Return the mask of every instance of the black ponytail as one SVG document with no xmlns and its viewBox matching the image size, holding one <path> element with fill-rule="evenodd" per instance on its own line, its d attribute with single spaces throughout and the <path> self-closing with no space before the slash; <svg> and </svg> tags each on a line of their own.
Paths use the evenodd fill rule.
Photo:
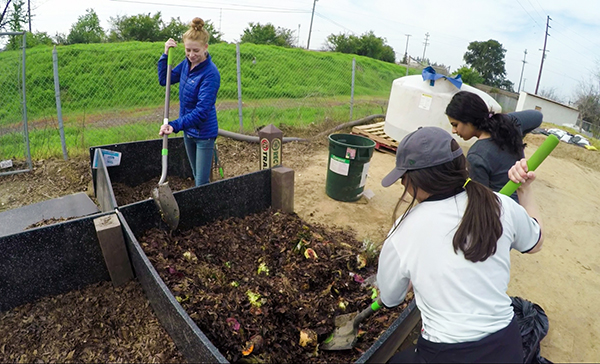
<svg viewBox="0 0 600 364">
<path fill-rule="evenodd" d="M 508 115 L 504 114 L 495 114 L 490 112 L 486 103 L 477 94 L 465 91 L 460 91 L 453 96 L 446 109 L 446 115 L 463 123 L 471 123 L 476 129 L 490 133 L 492 141 L 500 148 L 507 151 L 518 158 L 522 158 L 524 146 L 521 131 L 515 120 Z"/>
<path fill-rule="evenodd" d="M 495 253 L 497 248 L 497 242 L 503 231 L 500 219 L 501 211 L 500 199 L 488 188 L 477 182 L 468 179 L 468 172 L 466 168 L 466 159 L 463 154 L 453 160 L 444 164 L 432 167 L 407 171 L 402 178 L 407 180 L 405 185 L 412 189 L 412 195 L 416 196 L 418 188 L 432 195 L 440 195 L 450 193 L 464 188 L 467 192 L 468 200 L 464 215 L 453 238 L 453 247 L 455 252 L 462 251 L 466 259 L 473 262 L 484 261 Z M 394 227 L 387 237 L 392 235 L 414 207 L 416 200 L 414 196 L 399 222 Z M 394 211 L 394 222 L 398 207 L 407 193 L 406 188 Z M 458 143 L 452 139 L 451 144 L 452 151 L 459 148 Z"/>
</svg>

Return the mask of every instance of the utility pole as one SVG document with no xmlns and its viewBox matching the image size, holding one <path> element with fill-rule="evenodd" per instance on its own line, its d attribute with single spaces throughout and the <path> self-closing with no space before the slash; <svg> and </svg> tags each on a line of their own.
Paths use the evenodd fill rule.
<svg viewBox="0 0 600 364">
<path fill-rule="evenodd" d="M 300 30 L 301 24 L 298 24 L 297 42 L 297 47 L 300 47 Z"/>
<path fill-rule="evenodd" d="M 219 24 L 219 32 L 221 31 L 221 27 L 222 13 L 222 8 L 220 8 Z"/>
<path fill-rule="evenodd" d="M 32 32 L 31 21 L 31 13 L 30 0 L 28 0 L 28 18 L 29 26 L 29 30 L 30 34 Z"/>
<path fill-rule="evenodd" d="M 524 58 L 522 62 L 523 62 L 521 74 L 519 84 L 517 93 L 519 93 L 521 89 L 521 82 L 523 78 L 524 67 L 527 62 L 526 61 L 527 50 L 525 48 L 524 54 Z"/>
<path fill-rule="evenodd" d="M 547 16 L 547 20 L 545 36 L 543 51 L 539 73 L 535 90 L 535 94 L 537 95 L 538 94 L 539 84 L 540 83 L 543 66 L 544 60 L 546 56 L 546 48 L 548 33 L 548 29 L 550 28 L 549 23 L 550 19 L 551 20 L 550 16 Z"/>
<path fill-rule="evenodd" d="M 311 35 L 313 22 L 314 14 L 316 3 L 319 0 L 314 0 L 313 5 L 313 7 L 312 12 L 310 25 L 308 38 L 307 45 L 307 50 L 309 50 L 310 42 Z"/>
<path fill-rule="evenodd" d="M 422 61 L 424 64 L 425 60 L 425 54 L 426 48 L 429 43 L 428 42 L 429 34 L 428 31 L 425 35 L 425 42 L 422 44 L 424 44 L 424 48 L 423 52 Z"/>
<path fill-rule="evenodd" d="M 407 38 L 405 52 L 404 59 L 405 57 L 406 67 L 406 76 L 408 76 L 409 60 L 407 52 L 409 40 L 410 34 L 405 34 L 405 35 Z"/>
</svg>

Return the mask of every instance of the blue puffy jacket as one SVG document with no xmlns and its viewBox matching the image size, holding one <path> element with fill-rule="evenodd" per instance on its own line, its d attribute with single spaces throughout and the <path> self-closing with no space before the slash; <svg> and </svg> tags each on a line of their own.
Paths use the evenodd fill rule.
<svg viewBox="0 0 600 364">
<path fill-rule="evenodd" d="M 180 107 L 179 118 L 169 122 L 175 132 L 184 131 L 188 137 L 203 139 L 216 138 L 218 134 L 218 126 L 215 103 L 220 84 L 220 73 L 208 54 L 207 59 L 190 71 L 190 62 L 186 59 L 172 69 L 171 78 L 171 84 L 180 83 L 179 89 Z M 163 53 L 158 62 L 159 85 L 166 86 L 167 55 Z"/>
</svg>

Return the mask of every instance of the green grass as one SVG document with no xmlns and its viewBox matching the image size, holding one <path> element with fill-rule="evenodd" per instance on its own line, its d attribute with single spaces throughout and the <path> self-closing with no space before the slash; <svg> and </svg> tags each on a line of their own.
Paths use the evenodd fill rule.
<svg viewBox="0 0 600 364">
<path fill-rule="evenodd" d="M 86 126 L 85 124 L 70 123 L 64 127 L 65 139 L 69 155 L 81 155 L 87 153 L 89 147 L 94 146 L 154 139 L 159 139 L 158 130 L 160 122 L 151 123 L 146 121 L 131 123 L 109 127 Z M 278 127 L 284 125 L 299 128 L 306 126 L 317 120 L 328 118 L 335 120 L 343 120 L 348 118 L 349 112 L 349 105 L 326 107 L 276 108 L 267 106 L 243 109 L 244 133 L 253 134 L 255 130 L 271 123 Z M 31 155 L 35 159 L 42 159 L 62 156 L 62 146 L 58 127 L 47 127 L 34 130 L 29 134 Z M 3 159 L 23 159 L 24 149 L 23 137 L 21 133 L 13 133 L 0 137 L 2 148 L 0 155 Z M 232 109 L 218 112 L 219 127 L 227 131 L 239 132 L 239 117 L 237 109 Z M 368 115 L 382 113 L 381 106 L 374 104 L 364 103 L 356 104 L 353 111 L 355 115 Z"/>
<path fill-rule="evenodd" d="M 387 101 L 393 80 L 405 75 L 405 67 L 359 56 L 328 52 L 319 52 L 242 43 L 240 57 L 242 84 L 244 131 L 250 132 L 269 123 L 299 127 L 321 121 L 327 118 L 343 122 L 348 121 L 352 70 L 352 59 L 356 58 L 354 119 L 383 112 L 381 104 Z M 126 42 L 120 43 L 63 46 L 57 47 L 60 84 L 60 95 L 67 147 L 70 153 L 85 152 L 91 146 L 158 138 L 157 132 L 164 104 L 164 88 L 158 84 L 156 63 L 165 45 L 161 43 Z M 44 158 L 63 155 L 56 119 L 56 105 L 51 46 L 27 49 L 26 68 L 27 107 L 32 158 Z M 221 86 L 216 103 L 230 104 L 218 112 L 220 127 L 227 130 L 239 132 L 235 44 L 210 45 L 209 51 L 221 74 Z M 0 130 L 17 127 L 22 119 L 20 69 L 21 51 L 0 52 Z M 24 156 L 23 138 L 21 133 L 9 134 L 0 135 L 0 159 Z M 174 51 L 174 59 L 180 61 L 184 59 L 182 46 Z M 178 101 L 178 87 L 172 87 L 171 101 Z M 418 70 L 409 70 L 413 75 Z"/>
</svg>

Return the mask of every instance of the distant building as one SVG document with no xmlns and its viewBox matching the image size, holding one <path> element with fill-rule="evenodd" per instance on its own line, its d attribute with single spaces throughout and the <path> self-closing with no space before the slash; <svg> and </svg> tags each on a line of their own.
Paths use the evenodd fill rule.
<svg viewBox="0 0 600 364">
<path fill-rule="evenodd" d="M 543 121 L 558 125 L 569 124 L 576 124 L 579 116 L 579 110 L 575 108 L 547 98 L 521 91 L 519 97 L 517 104 L 516 111 L 527 110 L 538 110 L 544 114 Z"/>
</svg>

